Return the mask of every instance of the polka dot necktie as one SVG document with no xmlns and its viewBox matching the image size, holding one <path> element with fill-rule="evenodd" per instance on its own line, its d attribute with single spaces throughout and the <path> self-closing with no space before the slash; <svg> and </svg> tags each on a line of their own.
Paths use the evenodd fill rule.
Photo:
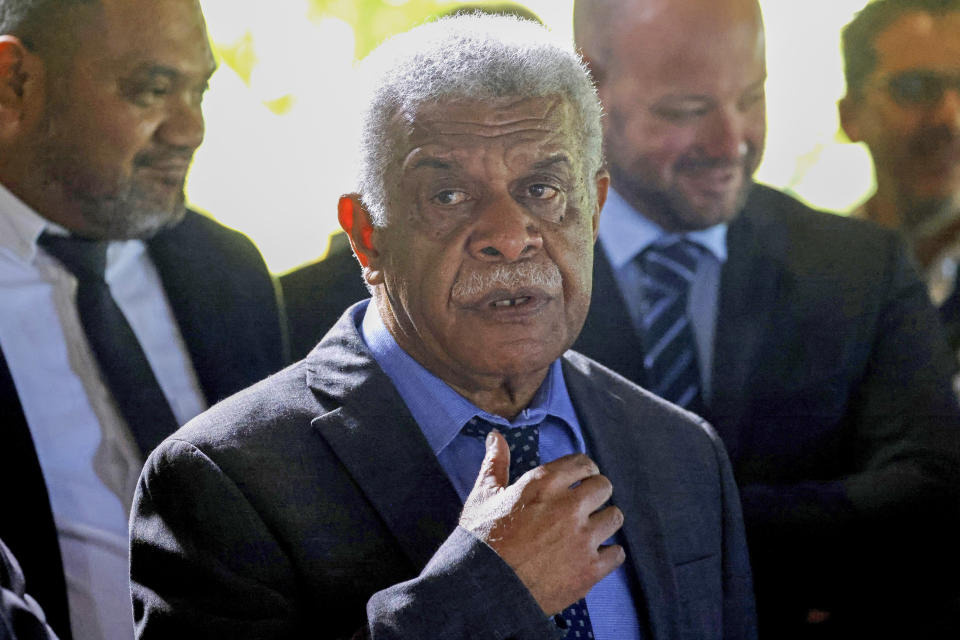
<svg viewBox="0 0 960 640">
<path fill-rule="evenodd" d="M 702 249 L 694 243 L 682 239 L 667 245 L 652 245 L 641 254 L 639 260 L 642 273 L 643 300 L 642 335 L 644 350 L 644 366 L 646 370 L 649 390 L 667 400 L 696 412 L 702 410 L 701 385 L 696 345 L 687 309 L 690 287 L 695 275 Z"/>
<path fill-rule="evenodd" d="M 509 483 L 511 484 L 524 473 L 540 465 L 539 446 L 539 424 L 509 428 L 497 427 L 504 436 L 510 449 Z M 594 637 L 585 599 L 581 599 L 554 617 L 557 626 L 567 630 L 566 640 L 593 639 Z M 475 437 L 483 441 L 492 429 L 497 426 L 475 416 L 461 429 L 464 435 Z"/>
</svg>

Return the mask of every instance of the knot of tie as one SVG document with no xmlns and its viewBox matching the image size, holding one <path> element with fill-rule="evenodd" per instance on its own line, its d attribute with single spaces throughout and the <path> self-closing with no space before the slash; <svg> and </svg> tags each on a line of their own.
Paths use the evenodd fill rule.
<svg viewBox="0 0 960 640">
<path fill-rule="evenodd" d="M 539 424 L 499 429 L 507 442 L 511 453 L 509 475 L 509 482 L 512 483 L 525 472 L 536 467 L 540 464 L 539 451 Z M 462 434 L 483 440 L 497 426 L 479 417 L 473 417 L 461 430 Z"/>
<path fill-rule="evenodd" d="M 94 240 L 69 236 L 62 236 L 44 232 L 38 239 L 38 245 L 57 260 L 79 280 L 93 281 L 103 280 L 106 268 L 106 257 L 108 242 L 103 240 Z"/>
<path fill-rule="evenodd" d="M 651 245 L 640 254 L 640 263 L 644 278 L 644 286 L 652 293 L 660 292 L 676 294 L 681 293 L 685 294 L 695 277 L 698 263 L 704 251 L 700 245 L 685 239 L 678 239 L 670 243 Z"/>
</svg>

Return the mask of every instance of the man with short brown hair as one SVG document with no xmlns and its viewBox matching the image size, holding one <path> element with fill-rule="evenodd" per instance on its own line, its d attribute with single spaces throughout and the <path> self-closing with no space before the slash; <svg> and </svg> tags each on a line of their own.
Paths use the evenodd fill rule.
<svg viewBox="0 0 960 640">
<path fill-rule="evenodd" d="M 847 92 L 839 104 L 842 127 L 852 141 L 865 143 L 874 161 L 877 191 L 855 214 L 885 226 L 901 230 L 911 245 L 916 258 L 925 275 L 933 302 L 939 306 L 953 350 L 960 350 L 960 291 L 956 275 L 960 266 L 960 0 L 878 0 L 867 5 L 844 30 L 843 43 Z"/>
</svg>

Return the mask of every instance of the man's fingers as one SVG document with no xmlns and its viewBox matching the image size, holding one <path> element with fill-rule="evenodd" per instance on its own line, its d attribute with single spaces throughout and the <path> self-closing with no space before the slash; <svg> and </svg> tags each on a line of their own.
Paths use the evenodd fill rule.
<svg viewBox="0 0 960 640">
<path fill-rule="evenodd" d="M 589 520 L 593 528 L 594 539 L 598 544 L 614 535 L 622 526 L 624 521 L 623 512 L 617 507 L 612 505 L 590 514 Z"/>
<path fill-rule="evenodd" d="M 554 488 L 567 488 L 592 476 L 599 474 L 599 468 L 589 457 L 583 454 L 570 454 L 557 459 L 543 465 L 539 468 L 531 471 L 542 477 L 546 478 Z"/>
<path fill-rule="evenodd" d="M 598 559 L 596 567 L 602 578 L 617 568 L 625 561 L 626 557 L 623 547 L 619 545 L 610 545 L 600 547 L 598 551 Z"/>
<path fill-rule="evenodd" d="M 474 488 L 474 492 L 481 488 L 485 493 L 498 489 L 508 486 L 509 475 L 510 453 L 509 447 L 505 439 L 495 428 L 488 435 L 485 441 L 486 450 Z"/>
<path fill-rule="evenodd" d="M 613 491 L 613 485 L 604 475 L 598 474 L 589 477 L 581 481 L 579 485 L 573 487 L 572 492 L 574 496 L 580 503 L 584 513 L 588 514 L 594 512 L 611 498 Z"/>
</svg>

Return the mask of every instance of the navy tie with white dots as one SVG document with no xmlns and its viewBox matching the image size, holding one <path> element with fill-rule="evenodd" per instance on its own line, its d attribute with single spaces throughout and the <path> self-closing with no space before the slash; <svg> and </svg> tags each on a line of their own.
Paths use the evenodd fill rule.
<svg viewBox="0 0 960 640">
<path fill-rule="evenodd" d="M 540 465 L 539 446 L 539 424 L 532 425 L 498 429 L 505 438 L 510 449 L 509 483 L 511 484 L 524 473 Z M 584 639 L 589 640 L 594 637 L 585 599 L 581 599 L 555 616 L 555 621 L 560 628 L 567 629 L 566 640 Z M 490 431 L 497 426 L 475 416 L 462 429 L 462 434 L 485 440 Z"/>
</svg>

